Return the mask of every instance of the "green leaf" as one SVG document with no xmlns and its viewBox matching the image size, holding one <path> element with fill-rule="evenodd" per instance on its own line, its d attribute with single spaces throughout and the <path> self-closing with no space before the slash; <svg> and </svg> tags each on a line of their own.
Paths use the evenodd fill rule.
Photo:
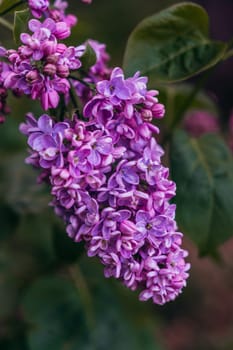
<svg viewBox="0 0 233 350">
<path fill-rule="evenodd" d="M 30 17 L 30 13 L 29 9 L 24 9 L 26 10 L 19 11 L 15 11 L 14 18 L 14 28 L 13 32 L 14 36 L 14 39 L 17 45 L 18 44 L 20 43 L 20 34 L 28 31 L 28 22 Z"/>
<path fill-rule="evenodd" d="M 13 11 L 14 8 L 17 7 L 17 3 L 19 6 L 22 5 L 22 1 L 16 0 L 0 0 L 0 16 L 6 13 L 8 13 L 8 11 L 6 10 L 10 9 L 9 12 Z"/>
<path fill-rule="evenodd" d="M 93 66 L 96 62 L 96 55 L 94 49 L 90 46 L 92 45 L 87 44 L 86 47 L 86 48 L 83 54 L 80 58 L 81 64 L 82 62 L 82 67 L 81 67 L 84 71 L 88 71 L 92 65 Z"/>
<path fill-rule="evenodd" d="M 27 291 L 23 299 L 22 309 L 25 322 L 29 325 L 28 334 L 29 349 L 34 350 L 53 350 L 75 350 L 79 349 L 86 350 L 107 350 L 110 348 L 113 350 L 127 350 L 132 349 L 139 350 L 143 349 L 148 350 L 160 350 L 151 334 L 149 329 L 145 329 L 140 321 L 140 329 L 134 328 L 123 310 L 116 296 L 116 290 L 109 288 L 109 283 L 102 277 L 96 276 L 95 261 L 92 265 L 92 278 L 97 278 L 98 283 L 94 285 L 92 283 L 86 288 L 90 288 L 91 302 L 94 318 L 93 323 L 90 325 L 81 292 L 82 284 L 79 276 L 69 279 L 69 270 L 65 272 L 66 277 L 61 276 L 49 276 L 36 281 Z M 81 278 L 85 278 L 85 284 L 87 278 L 86 274 Z M 76 267 L 72 267 L 75 273 Z"/>
<path fill-rule="evenodd" d="M 28 339 L 29 341 L 29 348 L 35 350 L 50 350 L 54 349 L 58 350 L 65 349 L 65 345 L 68 345 L 73 336 L 80 332 L 82 334 L 85 327 L 85 320 L 83 320 L 82 312 L 79 295 L 73 284 L 67 279 L 62 277 L 49 276 L 49 277 L 40 279 L 31 286 L 24 297 L 23 306 L 23 310 L 25 319 L 29 325 Z"/>
<path fill-rule="evenodd" d="M 199 249 L 202 254 L 211 253 L 215 251 L 217 247 L 233 235 L 233 217 L 232 213 L 233 201 L 233 162 L 230 152 L 222 139 L 215 135 L 207 134 L 197 139 L 188 137 L 185 132 L 178 130 L 174 135 L 171 145 L 171 171 L 172 177 L 177 185 L 177 195 L 175 199 L 177 206 L 177 220 L 180 227 L 198 245 Z"/>
<path fill-rule="evenodd" d="M 134 29 L 129 38 L 126 48 L 123 67 L 128 75 L 133 75 L 138 69 L 143 74 L 153 76 L 158 80 L 166 82 L 183 80 L 209 68 L 213 66 L 223 58 L 226 48 L 226 44 L 210 40 L 208 36 L 209 29 L 208 16 L 205 10 L 201 7 L 193 3 L 185 3 L 185 2 L 170 7 L 152 16 L 145 19 Z"/>
</svg>

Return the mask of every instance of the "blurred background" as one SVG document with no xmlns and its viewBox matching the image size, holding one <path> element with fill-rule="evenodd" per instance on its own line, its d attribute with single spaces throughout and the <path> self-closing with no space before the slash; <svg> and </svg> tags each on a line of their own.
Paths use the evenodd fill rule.
<svg viewBox="0 0 233 350">
<path fill-rule="evenodd" d="M 192 266 L 187 288 L 176 301 L 162 307 L 155 306 L 151 303 L 143 304 L 139 302 L 134 294 L 126 290 L 113 281 L 104 281 L 101 269 L 96 261 L 87 259 L 82 255 L 83 247 L 78 247 L 66 238 L 64 227 L 54 218 L 52 210 L 47 208 L 49 197 L 47 189 L 36 186 L 36 173 L 23 164 L 26 144 L 24 139 L 18 132 L 18 125 L 27 111 L 31 110 L 38 114 L 41 108 L 35 103 L 31 104 L 27 99 L 17 100 L 11 98 L 11 114 L 4 125 L 0 126 L 0 232 L 0 350 L 19 349 L 46 350 L 69 349 L 74 350 L 97 349 L 104 350 L 111 346 L 114 349 L 143 349 L 146 344 L 151 344 L 149 349 L 162 350 L 233 350 L 233 239 L 221 246 L 218 259 L 206 257 L 200 258 L 194 245 L 185 236 L 184 247 L 190 251 L 189 260 Z M 107 44 L 107 50 L 111 56 L 110 66 L 121 65 L 125 46 L 130 32 L 141 19 L 179 1 L 133 0 L 93 0 L 91 7 L 74 0 L 70 0 L 70 13 L 76 13 L 79 20 L 78 26 L 74 29 L 70 41 L 74 45 L 78 45 L 88 38 L 92 38 Z M 67 273 L 78 287 L 80 300 L 84 307 L 83 316 L 76 317 L 70 310 L 64 317 L 64 309 L 47 314 L 44 310 L 47 304 L 51 305 L 53 298 L 46 294 L 42 296 L 43 304 L 39 301 L 40 297 L 34 289 L 27 292 L 27 287 L 36 280 L 37 275 L 53 282 L 55 296 L 62 288 L 53 269 L 59 265 L 59 276 L 66 281 Z M 220 120 L 225 130 L 233 107 L 233 58 L 217 66 L 205 86 L 207 93 L 218 106 Z M 203 0 L 194 2 L 203 6 L 210 15 L 210 29 L 212 38 L 228 41 L 233 38 L 233 0 Z M 93 331 L 93 344 L 86 345 L 81 335 L 77 341 L 66 342 L 63 348 L 61 339 L 69 337 L 62 327 L 65 321 L 72 329 L 71 319 L 77 329 L 77 338 L 79 333 L 83 335 Z M 98 326 L 92 326 L 90 304 L 98 304 L 96 311 Z M 7 47 L 12 47 L 9 34 L 1 29 L 1 43 Z M 46 322 L 55 324 L 49 334 L 43 326 Z M 139 338 L 134 340 L 135 330 L 137 330 Z M 42 338 L 48 336 L 49 342 L 43 342 Z M 63 321 L 57 325 L 59 316 Z M 63 294 L 71 293 L 67 288 Z M 30 328 L 32 324 L 36 324 L 36 328 Z M 28 346 L 28 328 L 30 348 Z M 152 336 L 149 341 L 148 331 Z M 113 337 L 116 343 L 112 344 Z M 190 84 L 196 81 L 192 79 Z"/>
</svg>

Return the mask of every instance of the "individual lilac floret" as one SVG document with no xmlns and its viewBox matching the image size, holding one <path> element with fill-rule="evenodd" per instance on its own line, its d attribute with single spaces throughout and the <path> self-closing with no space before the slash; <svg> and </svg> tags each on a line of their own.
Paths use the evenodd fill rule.
<svg viewBox="0 0 233 350">
<path fill-rule="evenodd" d="M 195 137 L 199 137 L 204 134 L 209 133 L 217 133 L 221 130 L 220 129 L 219 123 L 217 118 L 208 112 L 201 110 L 196 110 L 189 112 L 186 116 L 184 120 L 184 128 L 191 136 Z"/>
<path fill-rule="evenodd" d="M 66 123 L 54 123 L 50 117 L 46 114 L 41 116 L 37 121 L 31 113 L 26 116 L 26 123 L 22 123 L 20 126 L 20 131 L 24 134 L 28 136 L 28 144 L 33 152 L 30 157 L 27 158 L 27 163 L 44 168 L 50 168 L 54 165 L 61 168 L 64 164 L 63 153 L 65 150 L 65 146 L 63 145 L 64 131 L 70 126 Z"/>
<path fill-rule="evenodd" d="M 37 18 L 39 18 L 48 10 L 49 4 L 49 0 L 28 0 L 28 4 L 33 16 Z"/>
<path fill-rule="evenodd" d="M 156 90 L 147 91 L 147 79 L 136 73 L 133 77 L 126 79 L 121 68 L 115 68 L 109 78 L 98 82 L 96 86 L 97 94 L 88 101 L 83 110 L 84 122 L 73 116 L 72 120 L 54 123 L 51 117 L 44 115 L 39 118 L 38 123 L 31 114 L 27 116 L 27 122 L 21 125 L 21 131 L 28 136 L 28 143 L 32 152 L 28 162 L 43 170 L 42 177 L 51 185 L 52 203 L 56 213 L 64 220 L 68 236 L 76 242 L 84 241 L 88 256 L 97 256 L 104 266 L 105 277 L 113 277 L 120 280 L 124 285 L 132 290 L 139 290 L 141 301 L 150 299 L 161 305 L 175 298 L 185 286 L 190 266 L 186 262 L 187 252 L 181 248 L 182 234 L 177 229 L 175 218 L 175 205 L 168 202 L 175 194 L 175 185 L 169 178 L 169 171 L 161 163 L 163 151 L 154 137 L 159 130 L 150 122 L 156 118 L 162 118 L 165 109 L 158 101 Z"/>
</svg>

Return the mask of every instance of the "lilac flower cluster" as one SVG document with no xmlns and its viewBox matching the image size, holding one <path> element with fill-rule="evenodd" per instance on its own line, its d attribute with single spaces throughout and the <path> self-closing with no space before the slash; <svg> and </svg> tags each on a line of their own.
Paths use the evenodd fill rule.
<svg viewBox="0 0 233 350">
<path fill-rule="evenodd" d="M 72 26 L 76 24 L 77 18 L 73 15 L 66 15 L 65 11 L 68 5 L 67 1 L 60 0 L 56 0 L 51 7 L 49 0 L 29 0 L 28 5 L 34 17 L 39 18 L 43 17 L 43 20 L 33 19 L 29 21 L 28 26 L 32 34 L 22 33 L 20 37 L 22 44 L 17 50 L 7 50 L 0 47 L 0 56 L 9 61 L 10 70 L 1 74 L 4 81 L 4 90 L 9 89 L 18 95 L 24 94 L 29 96 L 33 101 L 39 99 L 44 110 L 57 107 L 60 100 L 60 95 L 65 95 L 65 101 L 68 103 L 70 99 L 70 88 L 72 84 L 81 100 L 85 102 L 93 95 L 88 86 L 103 78 L 109 76 L 110 72 L 106 65 L 109 59 L 105 49 L 105 45 L 93 40 L 89 40 L 85 43 L 76 47 L 72 46 L 67 46 L 60 41 L 70 36 Z M 96 55 L 96 62 L 90 69 L 83 78 L 83 84 L 79 80 L 74 80 L 69 78 L 71 72 L 79 70 L 81 63 L 80 59 L 85 51 L 87 43 L 92 47 Z"/>
<path fill-rule="evenodd" d="M 50 18 L 46 18 L 43 22 L 33 19 L 29 21 L 29 29 L 33 34 L 22 33 L 20 38 L 23 44 L 16 50 L 5 50 L 5 57 L 7 57 L 11 65 L 11 72 L 3 76 L 5 80 L 4 85 L 7 88 L 30 96 L 32 100 L 39 99 L 43 107 L 46 111 L 49 108 L 56 108 L 59 102 L 59 94 L 67 94 L 70 88 L 70 84 L 67 78 L 72 70 L 77 70 L 81 65 L 79 58 L 79 54 L 73 45 L 68 47 L 58 40 L 67 38 L 70 34 L 70 27 L 64 22 L 56 22 Z"/>
<path fill-rule="evenodd" d="M 42 115 L 37 121 L 32 115 L 28 115 L 26 123 L 21 124 L 20 131 L 27 135 L 31 153 L 26 162 L 43 169 L 41 178 L 50 182 L 55 212 L 65 220 L 68 235 L 76 242 L 85 241 L 88 256 L 98 256 L 104 267 L 105 276 L 120 279 L 124 285 L 133 290 L 140 289 L 140 300 L 144 301 L 151 298 L 156 304 L 162 304 L 175 298 L 186 284 L 189 266 L 185 261 L 187 252 L 181 248 L 182 234 L 178 232 L 175 220 L 175 205 L 168 202 L 175 194 L 175 185 L 169 178 L 169 171 L 161 163 L 162 149 L 157 143 L 152 134 L 158 133 L 158 128 L 152 124 L 153 119 L 164 117 L 164 106 L 158 102 L 157 96 L 158 92 L 154 90 L 147 91 L 147 79 L 136 74 L 126 80 L 120 68 L 114 68 L 109 79 L 97 82 L 96 86 L 97 94 L 87 102 L 83 110 L 83 119 L 74 118 L 63 122 L 56 122 L 47 115 Z"/>
</svg>

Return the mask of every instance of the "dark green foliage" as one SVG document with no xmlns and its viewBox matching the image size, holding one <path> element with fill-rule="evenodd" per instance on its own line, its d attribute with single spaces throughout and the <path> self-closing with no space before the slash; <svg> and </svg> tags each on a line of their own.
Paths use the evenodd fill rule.
<svg viewBox="0 0 233 350">
<path fill-rule="evenodd" d="M 214 65 L 223 58 L 227 46 L 223 43 L 210 40 L 208 36 L 209 27 L 208 16 L 203 8 L 193 3 L 181 3 L 171 7 L 143 20 L 134 30 L 130 36 L 126 48 L 124 60 L 124 68 L 129 76 L 140 70 L 141 74 L 145 74 L 155 78 L 157 80 L 168 82 L 182 80 L 207 69 Z"/>
<path fill-rule="evenodd" d="M 14 28 L 13 33 L 15 42 L 18 44 L 20 44 L 20 34 L 23 33 L 28 32 L 28 22 L 30 18 L 30 11 L 27 9 L 19 11 L 15 11 L 14 18 Z"/>
<path fill-rule="evenodd" d="M 212 135 L 205 135 L 197 139 L 189 137 L 182 131 L 178 131 L 174 134 L 170 150 L 171 158 L 171 169 L 172 177 L 177 185 L 177 195 L 175 199 L 177 206 L 177 218 L 180 228 L 188 235 L 189 235 L 198 246 L 201 253 L 208 253 L 212 252 L 222 243 L 231 237 L 233 233 L 233 217 L 232 213 L 233 203 L 233 163 L 231 154 L 224 142 L 218 136 Z"/>
</svg>

